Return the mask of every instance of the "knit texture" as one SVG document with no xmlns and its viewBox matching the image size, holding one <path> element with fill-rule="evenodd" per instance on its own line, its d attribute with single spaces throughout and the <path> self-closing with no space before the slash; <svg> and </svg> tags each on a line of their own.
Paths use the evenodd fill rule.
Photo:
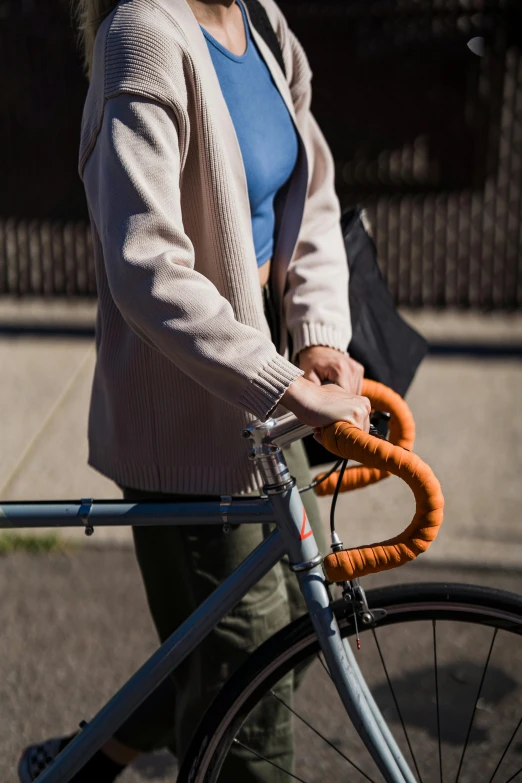
<svg viewBox="0 0 522 783">
<path fill-rule="evenodd" d="M 347 266 L 340 226 L 332 157 L 310 111 L 310 70 L 305 56 L 274 2 L 262 0 L 282 48 L 287 78 L 259 34 L 251 31 L 297 127 L 300 151 L 297 166 L 277 209 L 272 284 L 283 327 L 280 346 L 273 346 L 264 313 L 254 248 L 246 179 L 237 139 L 201 29 L 185 0 L 123 0 L 102 24 L 95 43 L 93 72 L 84 112 L 80 150 L 80 172 L 84 181 L 92 226 L 98 290 L 97 357 L 89 421 L 90 464 L 120 484 L 138 489 L 166 492 L 233 493 L 252 491 L 261 485 L 240 430 L 255 417 L 265 419 L 301 372 L 287 357 L 287 332 L 291 333 L 294 347 L 323 344 L 345 351 L 351 335 L 347 298 Z"/>
</svg>

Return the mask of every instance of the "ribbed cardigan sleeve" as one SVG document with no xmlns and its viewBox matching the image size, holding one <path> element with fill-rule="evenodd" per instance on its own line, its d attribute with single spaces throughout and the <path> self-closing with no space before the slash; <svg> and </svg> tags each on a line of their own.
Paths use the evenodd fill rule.
<svg viewBox="0 0 522 783">
<path fill-rule="evenodd" d="M 308 346 L 325 345 L 346 352 L 352 334 L 348 295 L 348 267 L 340 222 L 341 212 L 335 189 L 335 170 L 333 158 L 327 143 L 310 109 L 312 94 L 312 74 L 305 54 L 299 42 L 280 15 L 278 30 L 285 58 L 291 93 L 300 132 L 306 147 L 309 170 L 309 181 L 302 223 L 293 257 L 289 265 L 284 303 L 284 313 L 287 327 L 292 337 L 294 358 L 300 350 Z"/>
<path fill-rule="evenodd" d="M 122 93 L 106 102 L 101 128 L 84 170 L 84 181 L 91 215 L 100 239 L 109 286 L 116 305 L 129 326 L 147 343 L 162 353 L 187 375 L 225 401 L 248 410 L 260 418 L 266 418 L 290 384 L 303 373 L 278 354 L 270 340 L 261 332 L 236 320 L 231 305 L 207 278 L 195 270 L 194 248 L 183 227 L 180 193 L 180 155 L 175 114 L 171 109 L 152 100 Z"/>
</svg>

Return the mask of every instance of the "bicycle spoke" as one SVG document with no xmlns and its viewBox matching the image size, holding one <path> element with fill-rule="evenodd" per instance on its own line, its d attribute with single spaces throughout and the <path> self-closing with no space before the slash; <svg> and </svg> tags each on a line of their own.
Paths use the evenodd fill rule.
<svg viewBox="0 0 522 783">
<path fill-rule="evenodd" d="M 522 766 L 517 772 L 506 781 L 506 783 L 511 783 L 522 771 Z"/>
<path fill-rule="evenodd" d="M 363 776 L 367 780 L 371 783 L 376 783 L 365 772 L 352 761 L 337 747 L 296 711 L 291 707 L 280 697 L 273 691 L 271 691 L 272 696 L 275 698 L 303 723 L 309 728 L 330 747 L 334 750 L 347 762 Z"/>
<path fill-rule="evenodd" d="M 331 675 L 327 667 L 325 662 L 323 660 L 320 653 L 317 656 L 317 657 L 324 669 L 330 680 L 332 680 Z"/>
<path fill-rule="evenodd" d="M 469 740 L 477 705 L 485 678 L 487 671 L 493 648 L 498 631 L 498 628 L 495 628 L 492 638 L 485 664 L 480 683 L 476 696 L 472 714 L 467 733 L 456 777 L 455 783 L 458 783 L 458 781 L 462 767 L 464 758 Z"/>
<path fill-rule="evenodd" d="M 509 740 L 490 779 L 488 783 L 492 783 L 493 780 L 514 739 L 519 729 L 522 724 L 522 717 L 518 723 Z"/>
<path fill-rule="evenodd" d="M 436 621 L 432 620 L 434 655 L 434 666 L 435 678 L 436 700 L 437 728 L 439 764 L 440 783 L 443 781 L 442 758 L 442 752 L 440 730 L 440 707 L 439 698 L 438 675 L 437 654 L 436 631 Z"/>
<path fill-rule="evenodd" d="M 289 776 L 289 777 L 302 783 L 308 783 L 308 782 L 299 777 L 280 766 L 274 762 L 268 759 L 256 751 L 246 745 L 236 738 L 235 737 L 234 742 L 260 759 L 268 763 L 275 768 Z"/>
<path fill-rule="evenodd" d="M 389 675 L 375 629 L 373 627 L 372 632 L 384 672 L 395 706 L 404 734 L 420 783 L 423 783 L 422 778 L 417 763 L 413 750 L 402 714 L 399 708 L 398 701 L 393 687 Z"/>
</svg>

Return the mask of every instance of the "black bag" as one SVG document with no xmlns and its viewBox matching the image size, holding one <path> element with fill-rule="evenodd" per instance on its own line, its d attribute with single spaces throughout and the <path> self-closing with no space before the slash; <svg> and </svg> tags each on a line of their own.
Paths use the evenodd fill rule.
<svg viewBox="0 0 522 783">
<path fill-rule="evenodd" d="M 428 351 L 428 345 L 425 339 L 403 320 L 396 308 L 393 299 L 378 265 L 376 247 L 363 222 L 362 211 L 357 209 L 344 213 L 341 222 L 350 276 L 349 293 L 352 327 L 352 338 L 348 348 L 350 355 L 365 367 L 365 377 L 381 382 L 404 397 L 422 360 Z"/>
<path fill-rule="evenodd" d="M 274 56 L 285 76 L 286 76 L 286 71 L 281 48 L 277 36 L 264 7 L 258 0 L 242 0 L 248 9 L 252 23 Z"/>
<path fill-rule="evenodd" d="M 349 293 L 352 325 L 352 338 L 348 348 L 350 355 L 365 367 L 365 377 L 382 383 L 404 396 L 420 363 L 428 350 L 427 342 L 401 318 L 395 307 L 393 299 L 378 265 L 375 244 L 364 226 L 361 210 L 355 209 L 344 213 L 341 222 L 350 273 Z M 258 0 L 244 0 L 254 25 L 274 55 L 284 74 L 285 68 L 279 42 L 265 9 Z M 331 461 L 332 455 L 311 437 L 304 440 L 311 466 Z"/>
<path fill-rule="evenodd" d="M 349 286 L 349 298 L 352 326 L 352 338 L 348 347 L 349 355 L 365 367 L 365 377 L 383 383 L 404 397 L 420 363 L 428 351 L 428 345 L 424 338 L 406 323 L 397 311 L 393 299 L 378 265 L 376 247 L 363 222 L 361 210 L 355 209 L 343 214 L 341 222 L 350 275 Z M 332 461 L 332 455 L 311 437 L 304 440 L 311 466 Z"/>
</svg>

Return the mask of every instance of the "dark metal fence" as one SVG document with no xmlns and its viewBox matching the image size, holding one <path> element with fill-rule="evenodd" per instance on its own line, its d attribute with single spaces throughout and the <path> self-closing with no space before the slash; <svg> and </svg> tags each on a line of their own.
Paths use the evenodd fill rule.
<svg viewBox="0 0 522 783">
<path fill-rule="evenodd" d="M 41 296 L 96 296 L 96 289 L 90 227 L 86 221 L 69 222 L 16 219 L 0 220 L 0 292 L 18 296 L 36 295 Z"/>
<path fill-rule="evenodd" d="M 297 3 L 280 3 L 307 52 L 314 72 L 314 111 L 335 154 L 338 192 L 344 207 L 360 202 L 367 207 L 382 267 L 397 302 L 411 306 L 448 306 L 513 309 L 522 305 L 522 4 L 508 0 L 321 0 Z M 3 181 L 0 196 L 0 294 L 57 296 L 96 295 L 91 246 L 82 189 L 76 173 L 76 154 L 79 122 L 86 85 L 74 49 L 73 36 L 65 5 L 59 0 L 4 0 L 0 26 L 0 166 Z M 467 40 L 479 36 L 485 39 L 485 56 L 478 58 L 467 49 Z"/>
<path fill-rule="evenodd" d="M 488 309 L 521 307 L 522 301 L 522 58 L 519 50 L 513 47 L 506 52 L 504 77 L 501 86 L 501 106 L 496 169 L 486 174 L 481 188 L 464 188 L 451 192 L 375 196 L 368 200 L 369 213 L 376 228 L 376 241 L 391 289 L 399 303 L 411 306 L 427 305 L 476 307 Z"/>
</svg>

